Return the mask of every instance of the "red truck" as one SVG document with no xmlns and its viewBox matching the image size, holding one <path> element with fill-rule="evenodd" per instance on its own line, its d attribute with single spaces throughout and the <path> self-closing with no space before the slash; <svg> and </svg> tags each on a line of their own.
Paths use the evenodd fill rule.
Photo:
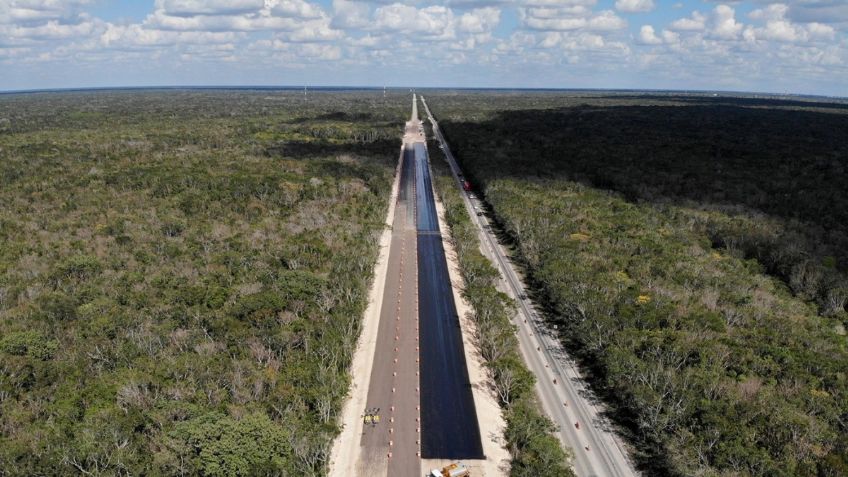
<svg viewBox="0 0 848 477">
<path fill-rule="evenodd" d="M 466 179 L 462 184 L 464 192 L 465 191 L 471 191 L 472 189 L 470 182 L 469 183 Z"/>
</svg>

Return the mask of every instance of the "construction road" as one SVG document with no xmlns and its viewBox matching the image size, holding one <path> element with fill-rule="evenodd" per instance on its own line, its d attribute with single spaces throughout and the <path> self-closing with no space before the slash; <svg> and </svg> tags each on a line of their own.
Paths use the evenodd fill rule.
<svg viewBox="0 0 848 477">
<path fill-rule="evenodd" d="M 425 140 L 417 112 L 417 101 L 414 96 L 412 118 L 406 123 L 401 160 L 399 189 L 394 211 L 386 277 L 365 409 L 362 416 L 379 416 L 379 422 L 366 420 L 360 440 L 360 456 L 355 475 L 422 476 L 421 456 L 451 459 L 483 459 L 480 435 L 457 316 L 432 194 Z"/>
<path fill-rule="evenodd" d="M 494 236 L 487 217 L 481 213 L 481 205 L 473 195 L 463 192 L 464 202 L 473 223 L 477 224 L 482 251 L 500 271 L 501 277 L 499 288 L 517 301 L 518 312 L 514 320 L 518 328 L 518 335 L 521 351 L 527 365 L 537 378 L 536 390 L 545 412 L 559 428 L 558 434 L 562 442 L 574 451 L 573 467 L 578 476 L 618 477 L 638 475 L 622 446 L 619 438 L 602 415 L 602 407 L 588 389 L 555 334 L 548 329 L 527 297 L 524 284 L 515 270 L 506 252 Z M 447 159 L 458 187 L 462 190 L 461 171 L 423 97 L 422 101 L 436 137 Z"/>
</svg>

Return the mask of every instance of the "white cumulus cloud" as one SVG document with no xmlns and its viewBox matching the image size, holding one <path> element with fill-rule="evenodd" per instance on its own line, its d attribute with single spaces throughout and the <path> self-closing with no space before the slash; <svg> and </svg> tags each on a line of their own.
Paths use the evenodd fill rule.
<svg viewBox="0 0 848 477">
<path fill-rule="evenodd" d="M 89 0 L 0 0 L 0 24 L 5 23 L 26 23 L 30 24 L 52 20 L 67 19 L 75 17 L 83 9 L 81 8 L 92 2 Z"/>
<path fill-rule="evenodd" d="M 265 0 L 155 0 L 155 6 L 157 10 L 161 10 L 169 15 L 182 16 L 205 15 L 235 15 L 256 12 L 265 7 Z"/>
<path fill-rule="evenodd" d="M 640 30 L 638 39 L 640 43 L 647 45 L 654 45 L 661 44 L 662 40 L 656 34 L 653 26 L 649 25 L 643 25 Z"/>
<path fill-rule="evenodd" d="M 459 30 L 464 32 L 475 33 L 484 33 L 492 31 L 498 24 L 500 20 L 500 9 L 493 7 L 486 7 L 484 8 L 479 8 L 463 14 L 459 19 Z"/>
<path fill-rule="evenodd" d="M 590 18 L 587 25 L 588 29 L 598 31 L 610 31 L 623 29 L 627 27 L 627 22 L 622 18 L 617 16 L 613 11 L 605 10 Z"/>
<path fill-rule="evenodd" d="M 822 40 L 831 40 L 835 38 L 836 31 L 832 26 L 816 22 L 806 23 L 794 23 L 788 17 L 789 7 L 784 4 L 772 4 L 763 9 L 754 10 L 748 15 L 751 19 L 765 22 L 765 27 L 747 27 L 745 31 L 745 38 L 750 41 L 765 40 L 795 43 Z"/>
<path fill-rule="evenodd" d="M 642 12 L 649 12 L 655 9 L 656 6 L 653 0 L 617 0 L 615 3 L 615 8 L 620 11 L 629 13 Z"/>
<path fill-rule="evenodd" d="M 670 29 L 676 31 L 703 31 L 706 27 L 707 17 L 698 11 L 693 11 L 689 18 L 683 18 L 673 21 L 670 25 Z"/>
<path fill-rule="evenodd" d="M 348 0 L 332 0 L 333 12 L 332 25 L 337 28 L 348 29 L 360 29 L 369 25 L 370 21 L 370 10 L 368 4 L 363 2 Z"/>
<path fill-rule="evenodd" d="M 714 36 L 721 39 L 733 39 L 737 38 L 745 26 L 735 20 L 735 10 L 730 6 L 722 4 L 715 7 L 712 17 L 712 26 L 710 33 Z"/>
<path fill-rule="evenodd" d="M 422 34 L 433 37 L 443 36 L 448 33 L 453 21 L 453 11 L 443 6 L 431 6 L 419 9 L 412 6 L 396 3 L 377 8 L 374 17 L 373 27 L 378 30 L 399 31 Z"/>
</svg>

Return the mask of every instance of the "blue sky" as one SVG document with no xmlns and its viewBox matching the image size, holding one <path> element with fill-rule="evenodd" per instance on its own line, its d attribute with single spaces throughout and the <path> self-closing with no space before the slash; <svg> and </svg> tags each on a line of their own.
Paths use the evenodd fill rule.
<svg viewBox="0 0 848 477">
<path fill-rule="evenodd" d="M 721 1 L 705 0 L 366 0 L 0 0 L 0 90 L 77 87 L 170 85 L 335 85 L 688 89 L 782 92 L 848 96 L 848 0 Z"/>
</svg>

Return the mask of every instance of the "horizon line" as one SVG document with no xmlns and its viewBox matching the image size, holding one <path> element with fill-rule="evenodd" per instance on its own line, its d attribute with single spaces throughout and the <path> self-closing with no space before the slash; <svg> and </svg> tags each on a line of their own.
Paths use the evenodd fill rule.
<svg viewBox="0 0 848 477">
<path fill-rule="evenodd" d="M 443 86 L 420 86 L 386 85 L 382 86 L 366 85 L 311 85 L 307 84 L 277 85 L 196 85 L 187 84 L 181 85 L 91 86 L 0 90 L 0 95 L 77 92 L 116 91 L 163 90 L 290 90 L 311 89 L 315 90 L 356 91 L 376 90 L 374 91 L 408 89 L 413 92 L 419 90 L 502 91 L 553 92 L 558 91 L 569 92 L 631 92 L 654 93 L 711 94 L 724 96 L 743 95 L 758 95 L 774 97 L 799 97 L 848 100 L 848 96 L 841 96 L 803 93 L 754 91 L 690 89 L 611 88 L 549 87 L 475 87 Z"/>
</svg>

